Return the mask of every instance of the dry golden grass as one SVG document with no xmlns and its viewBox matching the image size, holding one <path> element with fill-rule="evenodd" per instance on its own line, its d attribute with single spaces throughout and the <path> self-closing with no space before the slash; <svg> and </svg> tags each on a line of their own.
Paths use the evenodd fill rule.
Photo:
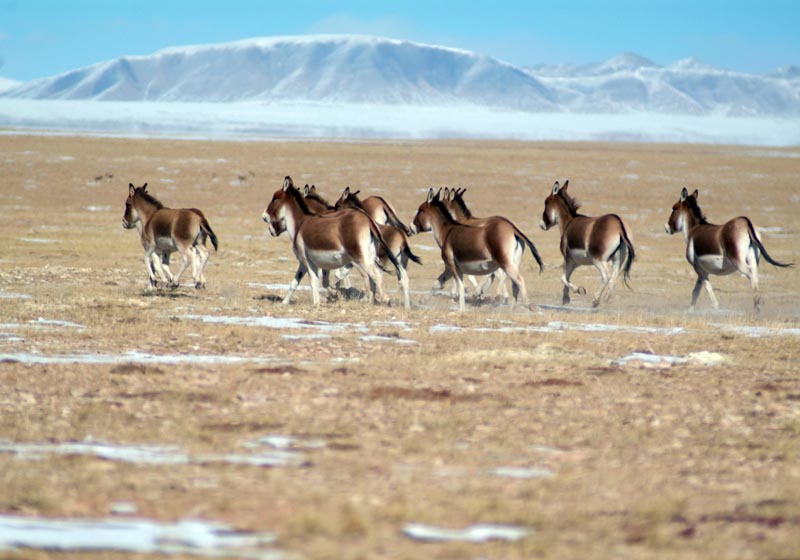
<svg viewBox="0 0 800 560">
<path fill-rule="evenodd" d="M 664 234 L 663 225 L 682 187 L 699 188 L 701 205 L 713 223 L 745 213 L 762 228 L 765 246 L 777 260 L 798 262 L 800 151 L 703 146 L 486 142 L 256 143 L 1 136 L 0 293 L 31 296 L 1 299 L 0 352 L 202 354 L 261 358 L 239 364 L 34 364 L 11 360 L 0 363 L 0 439 L 17 442 L 99 441 L 174 444 L 195 454 L 243 452 L 242 444 L 272 432 L 327 441 L 326 448 L 306 451 L 310 467 L 270 468 L 220 464 L 160 466 L 111 462 L 89 457 L 46 456 L 35 462 L 0 453 L 0 513 L 50 517 L 106 516 L 114 502 L 135 501 L 140 516 L 163 520 L 199 517 L 278 535 L 277 548 L 305 558 L 797 558 L 800 554 L 800 350 L 797 334 L 755 338 L 717 325 L 800 328 L 799 272 L 761 265 L 763 312 L 756 316 L 746 280 L 738 276 L 712 279 L 724 312 L 712 314 L 704 292 L 697 313 L 685 314 L 695 276 L 683 258 L 684 240 Z M 540 277 L 529 254 L 522 265 L 533 304 L 560 304 L 558 233 L 538 230 L 543 201 L 554 180 L 570 179 L 571 191 L 590 215 L 617 211 L 631 227 L 638 256 L 632 272 L 633 293 L 619 286 L 609 305 L 590 314 L 590 296 L 573 296 L 573 312 L 555 309 L 510 312 L 505 305 L 472 305 L 461 315 L 447 298 L 423 296 L 442 268 L 430 233 L 411 238 L 413 249 L 425 262 L 410 269 L 414 310 L 337 300 L 314 310 L 306 290 L 287 308 L 273 301 L 284 292 L 248 284 L 287 284 L 297 267 L 287 238 L 270 239 L 260 214 L 286 174 L 334 199 L 346 185 L 387 197 L 409 222 L 429 186 L 461 186 L 476 215 L 506 215 L 532 237 L 548 267 Z M 208 290 L 148 293 L 137 235 L 120 227 L 127 185 L 145 183 L 167 206 L 203 208 L 221 243 L 206 272 Z M 409 521 L 459 528 L 477 522 L 518 524 L 532 530 L 519 542 L 428 544 L 411 541 L 400 532 Z M 353 328 L 330 332 L 330 338 L 286 340 L 284 331 L 265 327 L 203 323 L 187 315 L 266 316 L 364 324 L 364 333 Z M 685 364 L 656 368 L 613 363 L 634 351 L 680 356 L 707 350 L 725 356 L 722 365 Z M 678 332 L 497 330 L 543 327 L 554 321 L 682 330 Z M 491 469 L 507 466 L 550 469 L 552 478 L 521 480 L 492 476 Z M 596 271 L 580 268 L 573 277 L 592 293 L 598 282 Z M 360 340 L 363 333 L 415 340 L 417 344 Z M 86 328 L 38 325 L 38 318 L 75 322 Z M 391 276 L 384 279 L 395 302 L 400 294 Z M 430 330 L 437 325 L 460 326 L 461 330 Z"/>
</svg>

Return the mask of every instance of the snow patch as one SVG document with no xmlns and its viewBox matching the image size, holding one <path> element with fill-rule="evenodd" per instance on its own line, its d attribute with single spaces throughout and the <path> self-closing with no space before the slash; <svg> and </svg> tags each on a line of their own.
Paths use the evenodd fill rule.
<svg viewBox="0 0 800 560">
<path fill-rule="evenodd" d="M 433 542 L 449 542 L 453 541 L 475 543 L 480 543 L 492 540 L 516 541 L 523 538 L 529 534 L 529 530 L 517 526 L 493 524 L 477 524 L 461 529 L 452 529 L 417 523 L 407 523 L 403 529 L 403 533 L 412 539 Z"/>
</svg>

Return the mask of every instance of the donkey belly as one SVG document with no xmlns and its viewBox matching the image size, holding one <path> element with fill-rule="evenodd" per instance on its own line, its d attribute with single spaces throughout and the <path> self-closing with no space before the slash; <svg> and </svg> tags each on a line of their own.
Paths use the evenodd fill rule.
<svg viewBox="0 0 800 560">
<path fill-rule="evenodd" d="M 163 253 L 171 253 L 177 251 L 178 249 L 173 237 L 169 236 L 158 236 L 155 238 L 156 250 Z"/>
<path fill-rule="evenodd" d="M 498 269 L 499 267 L 498 263 L 493 260 L 481 260 L 479 261 L 458 261 L 458 266 L 464 274 L 475 275 L 485 275 L 490 274 Z"/>
<path fill-rule="evenodd" d="M 318 268 L 330 270 L 339 268 L 348 264 L 353 260 L 350 257 L 346 252 L 329 250 L 308 250 L 306 254 L 310 262 L 314 264 Z"/>
<path fill-rule="evenodd" d="M 696 256 L 696 263 L 700 268 L 709 274 L 718 275 L 725 275 L 733 273 L 736 269 L 732 262 L 724 255 L 720 254 L 712 254 L 708 255 Z"/>
<path fill-rule="evenodd" d="M 578 265 L 591 265 L 593 262 L 593 260 L 587 249 L 574 249 L 570 248 L 568 252 L 568 257 L 572 260 Z"/>
</svg>

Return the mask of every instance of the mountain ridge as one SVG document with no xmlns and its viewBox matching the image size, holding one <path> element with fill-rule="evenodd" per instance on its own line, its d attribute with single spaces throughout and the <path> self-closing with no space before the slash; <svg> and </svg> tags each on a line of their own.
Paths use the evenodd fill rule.
<svg viewBox="0 0 800 560">
<path fill-rule="evenodd" d="M 795 67 L 788 66 L 765 76 L 723 70 L 689 57 L 664 67 L 638 54 L 627 52 L 600 63 L 585 65 L 542 65 L 524 68 L 462 49 L 366 35 L 310 35 L 250 38 L 226 43 L 169 47 L 147 55 L 123 56 L 49 77 L 0 88 L 0 96 L 33 99 L 90 99 L 104 101 L 161 101 L 204 102 L 259 101 L 269 102 L 293 100 L 433 106 L 460 103 L 532 112 L 625 113 L 640 111 L 696 115 L 769 116 L 800 116 L 800 88 Z"/>
</svg>

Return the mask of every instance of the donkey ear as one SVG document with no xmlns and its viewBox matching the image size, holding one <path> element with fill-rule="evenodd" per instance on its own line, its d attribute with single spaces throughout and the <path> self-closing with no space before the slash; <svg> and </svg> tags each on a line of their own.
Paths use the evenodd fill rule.
<svg viewBox="0 0 800 560">
<path fill-rule="evenodd" d="M 312 184 L 309 190 L 309 192 L 313 194 L 316 193 L 316 188 L 315 184 Z"/>
<path fill-rule="evenodd" d="M 348 185 L 344 190 L 341 196 L 341 197 L 343 200 L 348 198 L 350 195 L 350 189 Z"/>
<path fill-rule="evenodd" d="M 426 202 L 431 203 L 434 197 L 433 187 L 429 188 L 429 189 Z"/>
<path fill-rule="evenodd" d="M 467 188 L 461 188 L 459 193 L 458 191 L 458 196 L 463 197 L 463 196 L 467 190 Z"/>
<path fill-rule="evenodd" d="M 351 196 L 355 196 L 354 197 L 360 193 L 360 190 L 358 190 L 356 191 L 352 193 L 351 192 Z"/>
<path fill-rule="evenodd" d="M 439 201 L 441 200 L 442 190 L 441 186 L 440 188 L 437 192 L 434 197 L 434 200 Z"/>
<path fill-rule="evenodd" d="M 567 189 L 569 185 L 569 179 L 566 179 L 564 183 L 561 187 L 562 192 L 563 191 L 567 190 Z"/>
<path fill-rule="evenodd" d="M 135 186 L 131 183 L 129 183 L 129 194 L 132 195 L 135 193 Z"/>
<path fill-rule="evenodd" d="M 698 190 L 696 188 L 695 190 L 692 194 L 692 196 L 696 199 L 698 198 L 699 194 Z"/>
<path fill-rule="evenodd" d="M 143 192 L 144 191 L 148 191 L 147 190 L 148 183 L 144 183 L 142 187 Z"/>
<path fill-rule="evenodd" d="M 283 189 L 284 192 L 288 190 L 289 188 L 294 186 L 292 180 L 290 176 L 286 176 L 284 180 Z"/>
<path fill-rule="evenodd" d="M 444 192 L 443 190 L 442 196 L 444 201 L 450 201 L 452 197 L 452 193 L 449 187 L 444 187 Z"/>
<path fill-rule="evenodd" d="M 557 195 L 560 190 L 560 186 L 558 181 L 556 181 L 553 186 L 552 193 L 552 194 Z"/>
<path fill-rule="evenodd" d="M 309 194 L 309 186 L 307 183 L 304 187 L 303 192 L 303 194 L 306 198 Z"/>
<path fill-rule="evenodd" d="M 681 192 L 680 199 L 681 201 L 685 201 L 688 196 L 688 190 L 684 187 Z"/>
</svg>

